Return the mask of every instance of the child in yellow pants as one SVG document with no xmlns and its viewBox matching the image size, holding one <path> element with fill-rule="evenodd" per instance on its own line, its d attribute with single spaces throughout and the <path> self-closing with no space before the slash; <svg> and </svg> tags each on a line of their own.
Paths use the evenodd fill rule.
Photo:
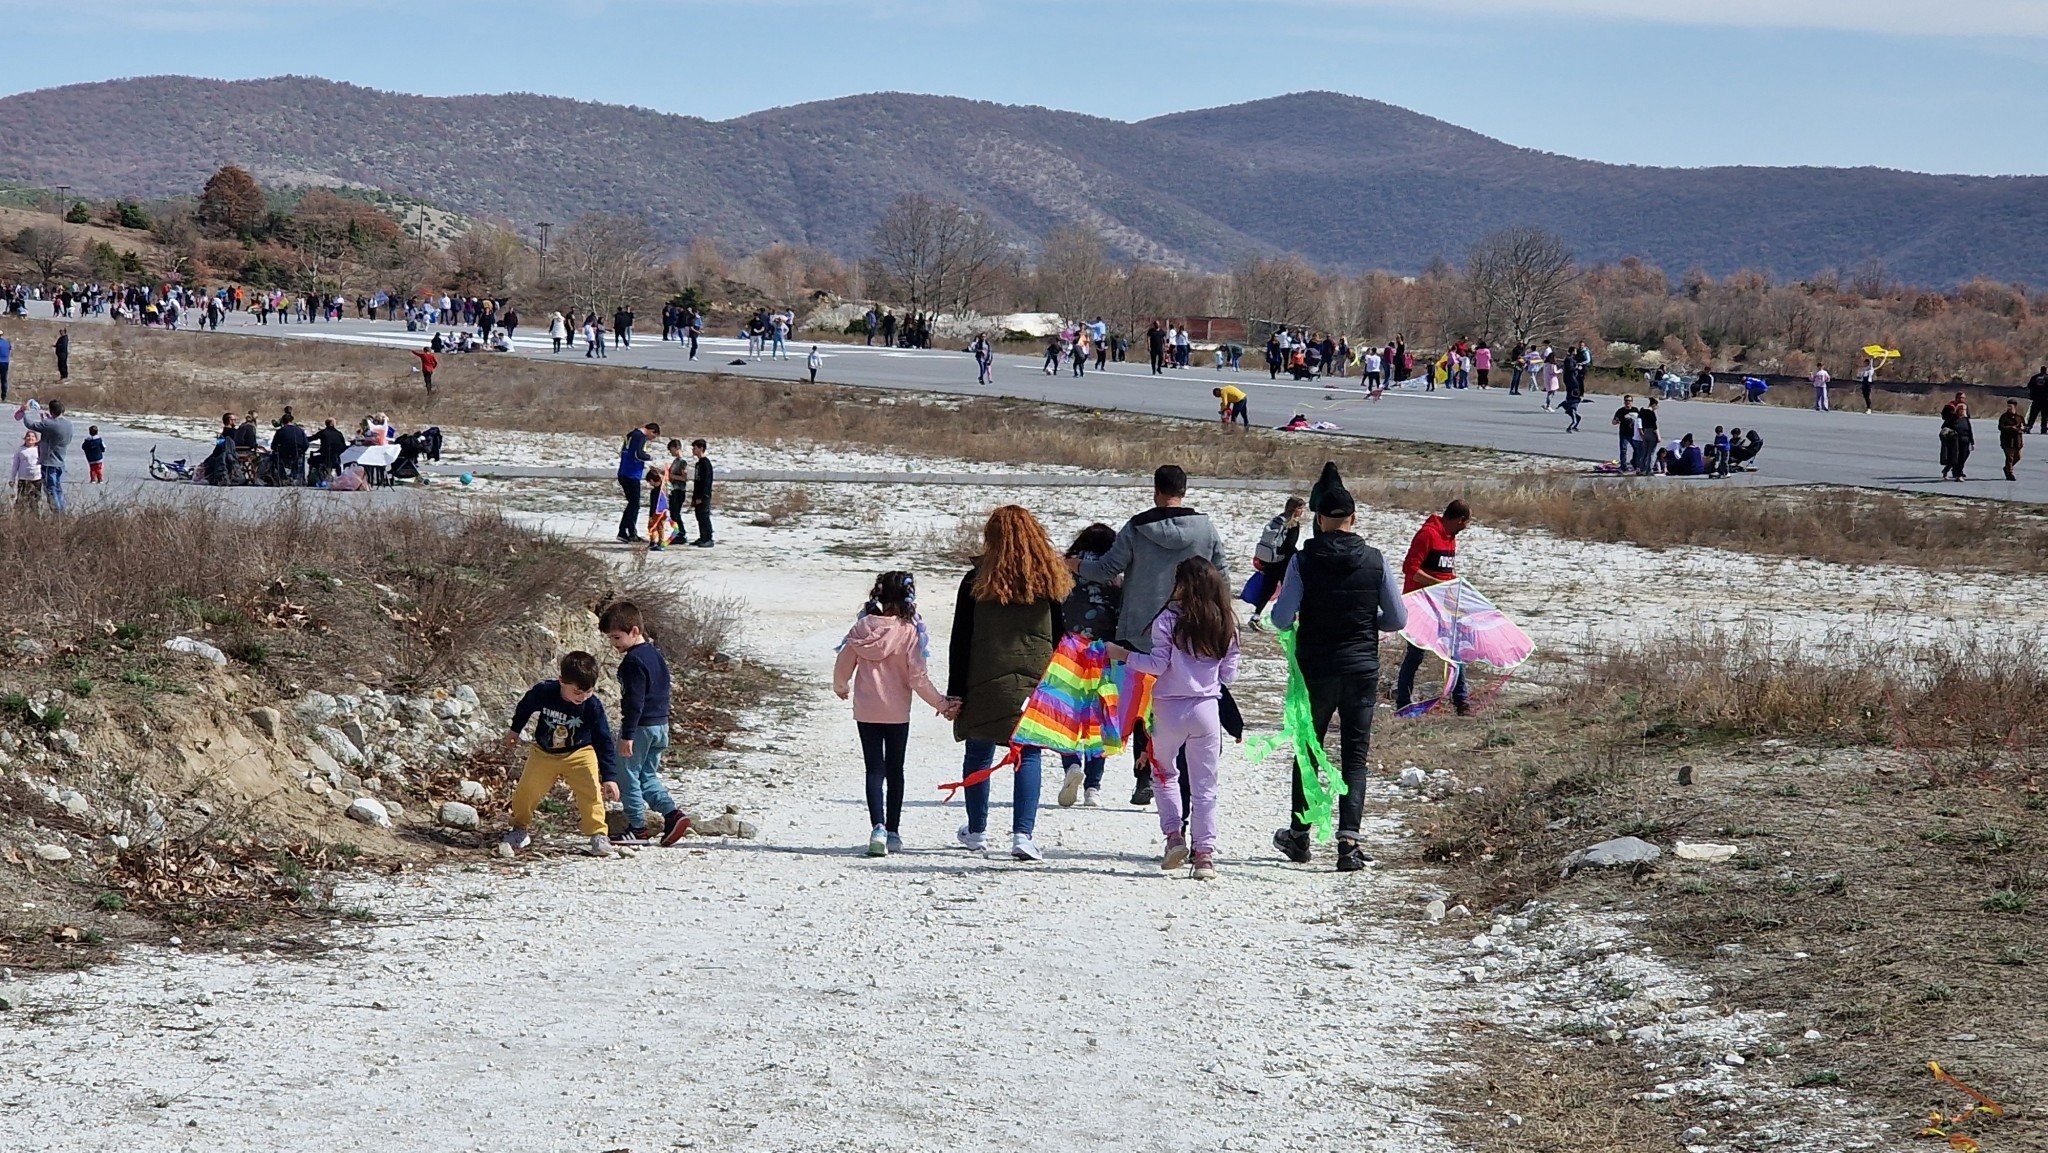
<svg viewBox="0 0 2048 1153">
<path fill-rule="evenodd" d="M 539 682 L 519 702 L 504 742 L 515 748 L 530 720 L 534 725 L 534 741 L 512 799 L 512 826 L 503 839 L 512 852 L 530 845 L 529 829 L 536 806 L 557 781 L 567 781 L 578 806 L 582 836 L 589 838 L 588 851 L 595 856 L 610 856 L 613 850 L 606 833 L 604 800 L 619 797 L 614 741 L 602 703 L 594 695 L 599 670 L 594 655 L 577 650 L 561 658 L 558 679 Z"/>
</svg>

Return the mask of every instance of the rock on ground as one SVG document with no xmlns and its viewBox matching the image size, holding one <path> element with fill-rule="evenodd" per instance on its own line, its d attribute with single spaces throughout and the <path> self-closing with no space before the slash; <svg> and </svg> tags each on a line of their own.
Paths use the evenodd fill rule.
<svg viewBox="0 0 2048 1153">
<path fill-rule="evenodd" d="M 364 797 L 351 800 L 345 812 L 349 818 L 375 827 L 386 828 L 391 827 L 390 815 L 384 804 L 373 798 Z"/>
</svg>

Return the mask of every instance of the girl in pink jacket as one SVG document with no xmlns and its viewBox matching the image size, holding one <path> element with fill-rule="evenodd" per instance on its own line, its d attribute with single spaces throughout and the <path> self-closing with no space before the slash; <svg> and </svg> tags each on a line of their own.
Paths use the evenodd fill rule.
<svg viewBox="0 0 2048 1153">
<path fill-rule="evenodd" d="M 902 849 L 899 825 L 904 788 L 904 765 L 913 692 L 945 716 L 950 716 L 955 704 L 937 691 L 928 677 L 929 636 L 917 607 L 913 574 L 895 570 L 879 575 L 857 621 L 839 646 L 834 673 L 834 692 L 842 701 L 851 697 L 866 768 L 866 797 L 872 826 L 867 855 L 879 858 Z"/>
</svg>

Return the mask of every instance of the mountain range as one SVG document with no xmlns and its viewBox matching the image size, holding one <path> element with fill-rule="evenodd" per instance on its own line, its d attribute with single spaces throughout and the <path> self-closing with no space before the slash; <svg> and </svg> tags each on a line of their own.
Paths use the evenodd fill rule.
<svg viewBox="0 0 2048 1153">
<path fill-rule="evenodd" d="M 889 92 L 779 108 L 721 121 L 531 94 L 423 98 L 302 76 L 235 82 L 162 75 L 46 89 L 0 98 L 0 177 L 97 197 L 191 196 L 219 165 L 239 163 L 268 184 L 372 186 L 520 227 L 594 211 L 641 212 L 673 243 L 707 233 L 740 250 L 783 241 L 859 256 L 875 221 L 899 195 L 917 191 L 985 211 L 1023 245 L 1068 221 L 1096 227 L 1120 255 L 1203 269 L 1225 268 L 1248 255 L 1297 253 L 1324 269 L 1417 271 L 1438 256 L 1458 263 L 1473 240 L 1496 228 L 1530 223 L 1560 233 L 1587 263 L 1637 255 L 1676 274 L 1696 266 L 1717 275 L 1754 267 L 1788 279 L 1880 260 L 1894 277 L 1941 286 L 1978 276 L 2048 285 L 2048 177 L 1941 176 L 1892 170 L 1765 167 L 1667 168 L 1613 165 L 1524 149 L 1392 105 L 1333 93 L 1305 93 L 1127 123 L 1063 111 Z"/>
</svg>

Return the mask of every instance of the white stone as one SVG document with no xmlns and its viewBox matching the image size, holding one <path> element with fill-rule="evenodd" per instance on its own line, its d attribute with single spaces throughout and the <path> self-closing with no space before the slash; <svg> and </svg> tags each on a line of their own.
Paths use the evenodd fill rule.
<svg viewBox="0 0 2048 1153">
<path fill-rule="evenodd" d="M 1809 1029 L 1803 1034 L 1803 1038 L 1808 1041 L 1819 1041 L 1823 1039 L 1823 1034 L 1819 1030 Z"/>
<path fill-rule="evenodd" d="M 69 815 L 75 818 L 83 818 L 91 812 L 91 806 L 84 796 L 75 790 L 67 789 L 59 793 L 57 800 Z"/>
<path fill-rule="evenodd" d="M 1746 1061 L 1739 1053 L 1729 1052 L 1722 1055 L 1721 1062 L 1726 1065 L 1733 1067 L 1739 1067 L 1745 1065 Z"/>
<path fill-rule="evenodd" d="M 72 856 L 71 852 L 63 846 L 54 844 L 40 844 L 33 847 L 33 851 L 37 857 L 44 861 L 52 863 L 62 863 L 71 860 Z"/>
<path fill-rule="evenodd" d="M 437 822 L 445 826 L 462 829 L 477 829 L 480 825 L 480 816 L 477 810 L 471 805 L 456 801 L 447 801 L 440 806 L 437 813 Z"/>
<path fill-rule="evenodd" d="M 1399 783 L 1401 787 L 1411 789 L 1418 789 L 1427 783 L 1428 778 L 1426 773 L 1418 767 L 1414 766 L 1405 767 L 1399 777 Z"/>
<path fill-rule="evenodd" d="M 465 779 L 460 782 L 457 789 L 458 797 L 465 802 L 478 803 L 487 801 L 489 797 L 488 789 L 478 781 Z"/>
<path fill-rule="evenodd" d="M 316 772 L 325 777 L 330 784 L 338 786 L 341 782 L 343 771 L 341 764 L 323 748 L 319 744 L 308 741 L 305 748 L 307 760 L 312 764 Z"/>
<path fill-rule="evenodd" d="M 1431 901 L 1425 908 L 1424 913 L 1425 919 L 1432 924 L 1441 923 L 1445 918 L 1447 910 L 1444 902 L 1440 899 Z"/>
<path fill-rule="evenodd" d="M 1681 1141 L 1688 1145 L 1704 1143 L 1710 1134 L 1703 1126 L 1693 1126 L 1684 1131 L 1681 1137 Z"/>
<path fill-rule="evenodd" d="M 323 692 L 309 691 L 301 696 L 292 706 L 292 711 L 303 720 L 313 723 L 322 723 L 332 719 L 340 714 L 342 710 L 336 698 Z"/>
<path fill-rule="evenodd" d="M 1674 847 L 1674 852 L 1678 859 L 1707 862 L 1718 862 L 1730 859 L 1739 852 L 1739 846 L 1713 843 L 1677 841 Z"/>
<path fill-rule="evenodd" d="M 1563 863 L 1567 871 L 1581 866 L 1602 867 L 1628 867 L 1653 862 L 1662 857 L 1663 851 L 1655 845 L 1636 837 L 1631 836 L 1611 839 L 1570 854 Z"/>
<path fill-rule="evenodd" d="M 345 813 L 350 818 L 374 827 L 385 828 L 390 827 L 390 816 L 383 804 L 373 798 L 364 797 L 352 800 Z"/>
<path fill-rule="evenodd" d="M 327 752 L 343 765 L 353 766 L 366 764 L 366 758 L 350 738 L 339 730 L 330 726 L 323 725 L 316 727 L 314 735 Z"/>
<path fill-rule="evenodd" d="M 453 698 L 473 707 L 480 704 L 480 700 L 474 688 L 466 684 L 456 686 L 453 694 Z"/>
<path fill-rule="evenodd" d="M 184 636 L 176 636 L 165 642 L 164 648 L 170 651 L 186 654 L 208 661 L 218 667 L 226 667 L 227 659 L 224 653 L 213 645 Z"/>
</svg>

